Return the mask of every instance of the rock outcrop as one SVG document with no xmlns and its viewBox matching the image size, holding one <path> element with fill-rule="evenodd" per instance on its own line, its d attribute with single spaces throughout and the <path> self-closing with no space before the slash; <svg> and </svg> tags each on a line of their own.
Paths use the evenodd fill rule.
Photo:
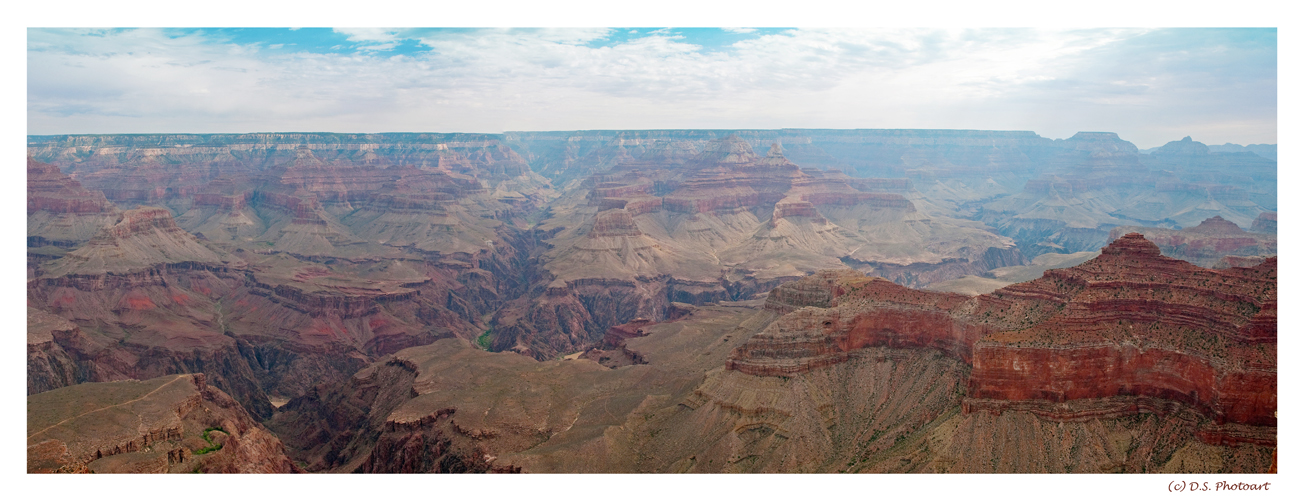
<svg viewBox="0 0 1304 500">
<path fill-rule="evenodd" d="M 789 376 L 839 364 L 866 353 L 865 347 L 931 348 L 974 367 L 967 383 L 966 411 L 1020 409 L 1062 421 L 1145 411 L 1170 415 L 1174 404 L 1198 413 L 1205 421 L 1200 437 L 1210 443 L 1245 441 L 1268 445 L 1276 441 L 1276 258 L 1254 267 L 1214 271 L 1160 255 L 1160 249 L 1135 232 L 1117 239 L 1096 258 L 1075 267 L 1045 271 L 1045 277 L 972 298 L 954 294 L 908 290 L 887 281 L 850 274 L 822 274 L 779 287 L 767 302 L 767 308 L 790 312 L 733 352 L 726 366 L 731 370 L 759 376 Z"/>
<path fill-rule="evenodd" d="M 1216 268 L 1226 257 L 1239 258 L 1259 258 L 1259 262 L 1277 253 L 1277 239 L 1275 233 L 1275 219 L 1271 233 L 1264 231 L 1249 232 L 1219 216 L 1214 216 L 1193 227 L 1177 230 L 1161 228 L 1128 226 L 1115 228 L 1110 233 L 1111 241 L 1130 233 L 1140 233 L 1158 246 L 1164 255 L 1180 259 L 1205 267 Z M 1261 215 L 1255 222 L 1262 228 L 1268 219 Z M 1247 264 L 1252 261 L 1236 261 L 1236 263 Z"/>
<path fill-rule="evenodd" d="M 68 250 L 86 242 L 102 228 L 112 224 L 117 218 L 116 209 L 101 192 L 87 190 L 80 183 L 61 172 L 57 166 L 37 161 L 29 157 L 27 161 L 27 244 L 29 248 L 28 261 L 29 270 L 35 270 L 40 264 L 61 256 Z"/>
<path fill-rule="evenodd" d="M 1266 233 L 1277 234 L 1277 212 L 1261 212 L 1255 219 L 1251 225 L 1250 231 L 1258 233 Z"/>
<path fill-rule="evenodd" d="M 28 395 L 76 384 L 78 368 L 77 363 L 55 340 L 56 336 L 66 339 L 82 336 L 79 328 L 74 324 L 62 318 L 28 306 L 27 313 L 27 390 Z"/>
<path fill-rule="evenodd" d="M 299 471 L 286 455 L 284 445 L 223 392 L 206 384 L 204 375 L 180 374 L 146 380 L 80 384 L 27 396 L 27 473 L 71 472 L 118 473 L 287 473 Z"/>
</svg>

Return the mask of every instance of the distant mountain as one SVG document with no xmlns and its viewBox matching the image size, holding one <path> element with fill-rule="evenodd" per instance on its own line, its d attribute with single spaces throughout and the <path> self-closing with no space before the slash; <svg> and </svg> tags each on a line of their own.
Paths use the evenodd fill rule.
<svg viewBox="0 0 1304 500">
<path fill-rule="evenodd" d="M 1207 145 L 1207 153 L 1250 153 L 1276 161 L 1277 159 L 1277 144 L 1253 144 L 1245 146 L 1231 143 L 1226 143 L 1222 145 Z M 1157 147 L 1139 150 L 1143 154 L 1151 154 L 1161 149 L 1166 146 Z"/>
</svg>

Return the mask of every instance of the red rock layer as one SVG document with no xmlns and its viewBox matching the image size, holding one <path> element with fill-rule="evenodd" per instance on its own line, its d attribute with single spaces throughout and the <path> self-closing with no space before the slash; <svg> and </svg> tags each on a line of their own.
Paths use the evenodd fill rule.
<svg viewBox="0 0 1304 500">
<path fill-rule="evenodd" d="M 980 400 L 1059 403 L 1117 397 L 1145 397 L 1178 402 L 1202 413 L 1219 425 L 1276 426 L 1276 258 L 1254 267 L 1213 271 L 1160 255 L 1159 248 L 1136 233 L 1123 236 L 1102 251 L 1101 256 L 1076 267 L 1047 271 L 1044 277 L 973 298 L 907 289 L 883 280 L 856 277 L 848 273 L 823 273 L 774 289 L 765 307 L 782 312 L 792 311 L 732 353 L 726 368 L 756 375 L 787 375 L 839 363 L 867 346 L 937 349 L 974 366 L 968 382 L 970 397 Z M 1215 439 L 1237 439 L 1230 434 Z"/>
<path fill-rule="evenodd" d="M 64 174 L 54 165 L 39 162 L 29 157 L 27 161 L 27 196 L 28 214 L 43 210 L 55 213 L 68 213 L 75 214 L 112 212 L 113 207 L 101 192 L 87 190 L 77 181 Z"/>
</svg>

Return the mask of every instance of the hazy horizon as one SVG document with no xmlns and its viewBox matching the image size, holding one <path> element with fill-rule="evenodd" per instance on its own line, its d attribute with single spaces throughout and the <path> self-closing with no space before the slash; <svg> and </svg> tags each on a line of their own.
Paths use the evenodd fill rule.
<svg viewBox="0 0 1304 500">
<path fill-rule="evenodd" d="M 1188 136 L 1206 144 L 1276 144 L 1276 29 L 745 29 L 739 28 L 583 29 L 252 29 L 28 29 L 28 135 L 152 133 L 238 133 L 323 131 L 338 133 L 430 132 L 447 133 L 499 133 L 518 131 L 709 129 L 923 129 L 1027 131 L 1061 140 L 1081 131 L 1114 132 L 1143 150 Z"/>
</svg>

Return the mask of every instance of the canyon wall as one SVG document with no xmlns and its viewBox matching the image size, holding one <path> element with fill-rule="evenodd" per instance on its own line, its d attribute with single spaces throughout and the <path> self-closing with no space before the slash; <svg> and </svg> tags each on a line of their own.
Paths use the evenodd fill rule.
<svg viewBox="0 0 1304 500">
<path fill-rule="evenodd" d="M 842 363 L 863 354 L 866 347 L 931 348 L 974 367 L 967 380 L 966 411 L 1019 409 L 1062 420 L 1131 414 L 1139 411 L 1172 414 L 1172 403 L 1196 412 L 1207 420 L 1200 437 L 1211 443 L 1244 441 L 1266 444 L 1275 443 L 1276 409 L 1276 258 L 1251 267 L 1213 271 L 1160 255 L 1159 248 L 1135 232 L 1118 238 L 1096 258 L 1073 268 L 1046 270 L 1044 277 L 971 298 L 954 294 L 909 290 L 880 279 L 860 277 L 853 273 L 823 273 L 781 286 L 770 294 L 766 308 L 789 313 L 733 351 L 725 368 L 756 376 L 788 376 Z"/>
</svg>

